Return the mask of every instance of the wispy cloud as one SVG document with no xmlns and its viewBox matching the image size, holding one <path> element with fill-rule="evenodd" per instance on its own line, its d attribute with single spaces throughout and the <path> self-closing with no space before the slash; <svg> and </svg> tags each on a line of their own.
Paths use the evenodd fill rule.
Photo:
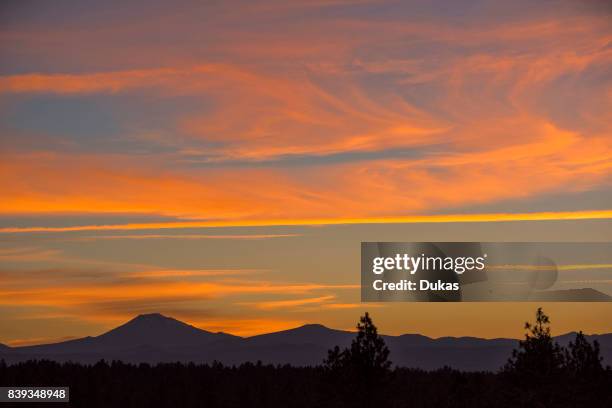
<svg viewBox="0 0 612 408">
<path fill-rule="evenodd" d="M 208 239 L 217 240 L 255 240 L 279 238 L 288 238 L 301 236 L 301 234 L 244 234 L 240 235 L 232 234 L 223 235 L 203 234 L 139 234 L 137 235 L 99 235 L 82 237 L 68 238 L 73 241 L 86 241 L 109 240 L 146 240 L 153 239 L 157 240 L 162 239 L 193 240 L 204 240 Z"/>
<path fill-rule="evenodd" d="M 566 264 L 554 265 L 556 264 L 548 265 L 533 265 L 507 264 L 505 265 L 487 265 L 487 270 L 501 270 L 505 271 L 510 270 L 525 270 L 544 271 L 548 270 L 569 271 L 594 270 L 603 269 L 612 269 L 612 264 Z"/>
<path fill-rule="evenodd" d="M 172 278 L 195 277 L 227 276 L 235 276 L 256 274 L 262 272 L 261 270 L 251 269 L 218 269 L 196 270 L 183 270 L 180 269 L 176 270 L 153 270 L 132 272 L 122 275 L 129 278 Z"/>
<path fill-rule="evenodd" d="M 272 310 L 289 308 L 289 309 L 307 305 L 317 305 L 326 303 L 335 299 L 335 295 L 327 295 L 325 296 L 295 299 L 279 300 L 258 302 L 253 304 L 256 308 L 264 310 Z"/>
<path fill-rule="evenodd" d="M 121 323 L 139 313 L 162 312 L 195 323 L 208 330 L 221 330 L 243 335 L 293 327 L 305 320 L 280 316 L 267 316 L 266 313 L 284 312 L 293 308 L 320 307 L 333 301 L 338 294 L 355 292 L 360 286 L 353 284 L 330 284 L 269 281 L 256 276 L 259 270 L 158 270 L 112 273 L 101 271 L 60 270 L 38 271 L 5 271 L 1 272 L 0 306 L 9 307 L 15 310 L 42 309 L 33 314 L 40 319 L 75 319 L 107 327 Z M 40 342 L 45 339 L 11 340 L 22 344 Z"/>
<path fill-rule="evenodd" d="M 11 248 L 0 248 L 0 261 L 29 261 L 34 262 L 47 261 L 57 259 L 62 252 L 60 250 L 31 247 L 15 247 Z"/>
<path fill-rule="evenodd" d="M 552 212 L 516 213 L 462 214 L 423 215 L 387 217 L 340 218 L 291 219 L 207 221 L 166 222 L 160 223 L 138 223 L 107 225 L 87 225 L 63 227 L 6 227 L 0 228 L 0 233 L 41 233 L 89 231 L 132 230 L 181 229 L 213 228 L 222 227 L 249 227 L 272 226 L 315 226 L 357 224 L 391 224 L 414 223 L 445 223 L 488 222 L 529 221 L 607 219 L 612 218 L 612 210 L 602 210 L 600 211 L 574 211 Z M 294 236 L 293 234 L 285 235 L 280 234 L 265 237 L 277 237 Z M 241 239 L 253 239 L 251 235 Z"/>
<path fill-rule="evenodd" d="M 370 303 L 366 304 L 360 303 L 328 303 L 321 306 L 325 309 L 330 309 L 334 310 L 343 309 L 367 309 L 384 307 L 384 305 L 382 304 Z"/>
<path fill-rule="evenodd" d="M 190 299 L 214 299 L 239 296 L 282 294 L 289 295 L 302 295 L 323 290 L 356 290 L 360 285 L 348 284 L 291 283 L 244 279 L 237 280 L 217 279 L 237 275 L 252 275 L 252 271 L 214 270 L 212 271 L 163 271 L 137 272 L 117 275 L 111 273 L 111 279 L 83 282 L 83 280 L 68 281 L 64 279 L 50 282 L 44 285 L 32 285 L 36 280 L 36 274 L 10 273 L 3 272 L 4 281 L 0 294 L 0 304 L 18 306 L 57 306 L 73 308 L 101 302 L 126 301 L 142 302 L 152 299 L 180 302 Z M 208 277 L 208 280 L 193 280 L 192 277 Z M 47 277 L 50 271 L 46 271 Z"/>
</svg>

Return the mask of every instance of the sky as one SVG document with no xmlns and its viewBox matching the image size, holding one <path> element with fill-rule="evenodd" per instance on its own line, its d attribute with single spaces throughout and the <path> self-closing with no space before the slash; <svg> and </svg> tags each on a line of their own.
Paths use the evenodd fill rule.
<svg viewBox="0 0 612 408">
<path fill-rule="evenodd" d="M 140 313 L 161 312 L 208 330 L 250 335 L 315 323 L 351 330 L 361 314 L 368 309 L 384 334 L 421 333 L 432 336 L 521 337 L 523 322 L 532 317 L 537 305 L 525 303 L 472 304 L 361 304 L 359 300 L 359 243 L 363 241 L 612 241 L 612 6 L 607 1 L 352 1 L 348 0 L 280 1 L 131 1 L 8 1 L 0 6 L 0 342 L 19 346 L 101 333 Z M 552 304 L 547 305 L 555 331 L 612 332 L 612 308 L 607 304 Z"/>
</svg>

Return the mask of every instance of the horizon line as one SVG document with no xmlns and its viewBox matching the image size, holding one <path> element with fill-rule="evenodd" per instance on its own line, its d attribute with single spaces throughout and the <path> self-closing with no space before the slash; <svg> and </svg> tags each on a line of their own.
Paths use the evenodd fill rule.
<svg viewBox="0 0 612 408">
<path fill-rule="evenodd" d="M 214 334 L 225 334 L 243 339 L 247 339 L 260 336 L 279 333 L 299 329 L 306 326 L 320 326 L 328 330 L 339 331 L 347 333 L 356 333 L 356 330 L 342 329 L 338 329 L 327 326 L 321 323 L 306 323 L 286 329 L 261 333 L 245 336 L 234 334 L 228 331 L 212 331 L 192 324 L 186 321 L 182 320 L 156 312 L 150 313 L 142 313 L 136 315 L 125 322 L 113 327 L 102 333 L 97 335 L 75 336 L 66 336 L 55 339 L 46 339 L 50 342 L 34 343 L 29 343 L 27 339 L 19 339 L 0 344 L 12 348 L 16 348 L 57 344 L 87 338 L 96 338 L 125 325 L 140 317 L 158 315 L 165 319 L 173 320 L 199 330 Z M 421 333 L 416 333 L 411 333 L 391 334 L 379 333 L 380 335 L 388 337 L 398 337 L 406 335 L 415 335 L 425 337 L 431 340 L 436 340 L 448 338 L 458 339 L 465 338 L 469 338 L 485 340 L 521 340 L 522 337 L 489 337 L 467 336 L 459 336 L 447 335 L 434 337 Z M 554 338 L 576 333 L 582 330 L 572 330 L 567 332 L 551 336 Z M 583 333 L 588 336 L 598 336 L 612 334 L 612 332 L 605 332 L 601 333 Z M 16 342 L 20 345 L 11 345 Z"/>
</svg>

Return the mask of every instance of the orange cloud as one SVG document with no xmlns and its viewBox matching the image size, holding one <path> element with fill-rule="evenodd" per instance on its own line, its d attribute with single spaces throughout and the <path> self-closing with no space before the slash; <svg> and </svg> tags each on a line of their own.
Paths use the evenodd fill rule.
<svg viewBox="0 0 612 408">
<path fill-rule="evenodd" d="M 119 92 L 130 88 L 148 86 L 161 83 L 168 79 L 179 74 L 178 70 L 168 69 L 155 69 L 157 70 L 136 71 L 75 75 L 54 74 L 50 75 L 40 74 L 31 74 L 7 76 L 0 78 L 0 93 L 34 93 L 38 92 L 67 94 L 74 93 Z"/>
<path fill-rule="evenodd" d="M 162 67 L 85 72 L 77 74 L 29 74 L 0 76 L 0 94 L 54 93 L 60 95 L 136 92 L 161 98 L 191 95 L 210 102 L 213 108 L 175 114 L 170 121 L 168 135 L 134 136 L 129 129 L 124 137 L 171 147 L 173 152 L 142 157 L 123 154 L 54 153 L 7 151 L 1 155 L 0 174 L 5 198 L 0 204 L 0 214 L 111 212 L 146 213 L 205 219 L 229 225 L 280 220 L 299 223 L 307 219 L 368 219 L 444 212 L 453 214 L 471 206 L 538 197 L 550 193 L 604 190 L 610 186 L 611 125 L 604 114 L 611 101 L 608 81 L 591 90 L 575 112 L 560 119 L 549 112 L 556 103 L 554 93 L 561 88 L 554 82 L 571 77 L 570 85 L 593 81 L 590 77 L 612 62 L 609 27 L 601 16 L 565 17 L 561 20 L 549 18 L 472 27 L 415 22 L 341 20 L 316 22 L 320 30 L 308 37 L 298 27 L 280 37 L 274 34 L 269 42 L 228 41 L 229 54 L 216 63 L 186 60 Z M 407 37 L 440 42 L 465 51 L 433 58 L 427 52 L 364 57 L 355 50 L 400 42 Z M 296 45 L 305 46 L 313 40 L 315 58 L 298 66 L 286 63 L 288 55 L 294 56 Z M 266 65 L 239 58 L 245 56 L 266 55 Z M 326 47 L 332 37 L 342 52 Z M 329 36 L 340 28 L 353 35 Z M 491 50 L 492 38 L 500 45 Z M 423 97 L 414 96 L 415 85 Z"/>
<path fill-rule="evenodd" d="M 28 305 L 74 307 L 91 303 L 128 300 L 133 301 L 143 301 L 147 299 L 165 299 L 179 301 L 187 299 L 211 299 L 233 295 L 264 294 L 303 294 L 318 290 L 333 289 L 356 289 L 360 285 L 299 284 L 289 284 L 262 282 L 199 282 L 155 280 L 156 281 L 115 283 L 105 285 L 99 284 L 94 284 L 82 286 L 72 285 L 37 287 L 24 287 L 21 282 L 18 287 L 11 288 L 11 282 L 5 282 L 4 287 L 0 291 L 0 304 L 19 306 Z"/>
<path fill-rule="evenodd" d="M 156 167 L 133 163 L 123 157 L 98 155 L 70 156 L 54 154 L 5 155 L 0 170 L 5 197 L 0 204 L 0 214 L 52 213 L 147 213 L 208 221 L 169 223 L 145 223 L 120 226 L 92 226 L 51 228 L 46 231 L 143 229 L 221 226 L 333 224 L 338 223 L 518 220 L 525 219 L 608 218 L 607 210 L 551 212 L 544 215 L 452 215 L 448 208 L 459 208 L 511 199 L 522 199 L 558 192 L 579 192 L 609 186 L 612 157 L 612 139 L 603 135 L 584 135 L 526 116 L 510 121 L 499 129 L 485 120 L 473 129 L 499 134 L 498 142 L 487 139 L 479 146 L 477 140 L 466 139 L 466 147 L 457 151 L 407 159 L 393 158 L 291 169 L 267 168 L 248 169 L 234 168 L 162 170 Z M 9 228 L 2 231 L 44 231 L 45 228 Z M 446 216 L 427 216 L 431 211 L 445 210 Z M 78 173 L 79 179 L 69 176 Z"/>
<path fill-rule="evenodd" d="M 61 251 L 52 249 L 46 249 L 27 247 L 21 247 L 19 248 L 12 248 L 0 249 L 0 261 L 46 261 L 56 259 L 61 253 Z"/>
<path fill-rule="evenodd" d="M 279 238 L 297 237 L 301 234 L 248 234 L 240 235 L 232 234 L 222 235 L 200 234 L 139 234 L 133 235 L 99 235 L 66 239 L 64 240 L 79 241 L 115 240 L 144 240 L 155 239 L 153 240 L 164 239 L 193 240 L 205 240 L 209 239 L 216 240 L 257 240 Z"/>
<path fill-rule="evenodd" d="M 260 333 L 295 327 L 304 321 L 280 316 L 264 316 L 260 313 L 281 312 L 287 308 L 323 304 L 334 299 L 336 295 L 310 296 L 322 291 L 331 292 L 356 291 L 360 285 L 344 284 L 290 283 L 242 279 L 230 280 L 228 276 L 251 275 L 253 271 L 243 270 L 152 270 L 123 273 L 109 273 L 104 279 L 89 276 L 86 271 L 75 275 L 79 279 L 67 280 L 62 277 L 63 272 L 43 271 L 1 273 L 0 306 L 9 306 L 29 316 L 27 310 L 44 310 L 35 314 L 38 318 L 73 319 L 93 324 L 114 325 L 121 323 L 138 313 L 163 312 L 191 322 L 207 330 L 220 330 L 241 335 Z M 13 340 L 16 344 L 37 343 L 42 339 Z M 271 297 L 295 295 L 296 299 L 276 300 L 265 300 Z M 244 301 L 253 298 L 253 302 Z"/>
<path fill-rule="evenodd" d="M 12 227 L 0 228 L 0 233 L 56 232 L 126 230 L 177 229 L 230 227 L 289 226 L 313 226 L 363 224 L 391 224 L 414 223 L 450 223 L 528 221 L 569 220 L 612 219 L 612 210 L 594 211 L 572 211 L 521 213 L 455 214 L 412 216 L 349 218 L 337 218 L 254 220 L 211 221 L 144 223 L 121 224 L 111 225 L 90 225 L 66 227 Z"/>
<path fill-rule="evenodd" d="M 124 276 L 128 278 L 171 278 L 194 277 L 219 276 L 230 276 L 249 275 L 257 273 L 262 271 L 251 269 L 217 269 L 195 270 L 186 270 L 182 269 L 174 270 L 168 270 L 163 269 L 159 270 L 153 270 L 141 271 L 125 274 Z"/>
<path fill-rule="evenodd" d="M 307 305 L 309 306 L 314 305 L 320 305 L 335 299 L 335 296 L 331 295 L 321 296 L 320 297 L 295 299 L 285 300 L 267 301 L 255 303 L 254 306 L 259 309 L 266 310 L 274 310 L 279 309 L 294 308 Z"/>
<path fill-rule="evenodd" d="M 363 309 L 384 308 L 386 304 L 380 303 L 329 303 L 327 304 L 323 304 L 321 308 L 334 310 L 355 309 Z"/>
</svg>

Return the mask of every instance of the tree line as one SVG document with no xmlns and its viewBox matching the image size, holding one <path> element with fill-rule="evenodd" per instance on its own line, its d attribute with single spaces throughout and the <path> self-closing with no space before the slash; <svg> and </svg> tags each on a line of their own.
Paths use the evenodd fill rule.
<svg viewBox="0 0 612 408">
<path fill-rule="evenodd" d="M 207 364 L 179 363 L 151 365 L 101 361 L 92 365 L 46 361 L 31 361 L 10 365 L 0 362 L 0 385 L 5 386 L 70 386 L 70 407 L 306 407 L 602 407 L 612 407 L 612 369 L 603 366 L 598 342 L 590 343 L 580 331 L 565 349 L 554 342 L 550 332 L 550 319 L 538 308 L 535 323 L 525 323 L 526 333 L 500 372 L 462 372 L 448 367 L 432 371 L 399 367 L 393 367 L 389 350 L 368 313 L 359 319 L 356 336 L 346 349 L 333 348 L 321 365 L 313 367 L 276 366 L 259 363 L 247 363 L 237 366 L 225 366 L 219 363 Z"/>
</svg>

